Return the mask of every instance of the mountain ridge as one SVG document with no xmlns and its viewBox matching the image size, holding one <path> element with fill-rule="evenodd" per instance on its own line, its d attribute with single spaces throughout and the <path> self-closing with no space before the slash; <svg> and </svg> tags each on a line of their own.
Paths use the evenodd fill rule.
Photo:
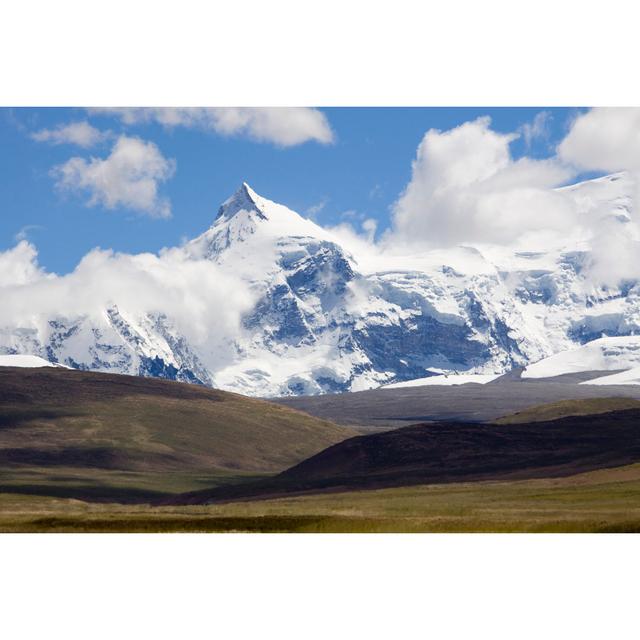
<svg viewBox="0 0 640 640">
<path fill-rule="evenodd" d="M 587 280 L 593 252 L 588 238 L 558 238 L 542 247 L 467 246 L 406 254 L 352 255 L 339 235 L 258 194 L 245 182 L 219 209 L 211 227 L 197 237 L 171 250 L 181 266 L 202 262 L 215 264 L 220 278 L 236 279 L 252 299 L 236 330 L 219 336 L 213 328 L 197 341 L 181 332 L 169 311 L 133 311 L 118 300 L 106 304 L 91 317 L 73 314 L 38 318 L 31 324 L 0 327 L 0 354 L 31 354 L 76 368 L 170 378 L 258 396 L 302 395 L 362 390 L 445 373 L 472 375 L 500 374 L 606 336 L 624 336 L 640 330 L 640 287 L 637 281 L 625 281 L 615 287 L 596 288 Z M 586 216 L 608 217 L 624 231 L 629 223 L 629 184 L 624 174 L 614 174 L 562 188 Z M 225 345 L 224 358 L 210 341 L 212 336 Z M 217 285 L 215 281 L 202 280 L 202 292 Z"/>
</svg>

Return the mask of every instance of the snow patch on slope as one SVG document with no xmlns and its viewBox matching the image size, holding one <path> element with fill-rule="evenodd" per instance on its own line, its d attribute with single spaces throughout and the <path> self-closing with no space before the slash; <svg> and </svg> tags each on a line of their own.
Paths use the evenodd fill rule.
<svg viewBox="0 0 640 640">
<path fill-rule="evenodd" d="M 640 385 L 640 367 L 635 367 L 628 370 L 620 372 L 615 374 L 607 375 L 581 383 L 579 384 L 600 385 Z"/>
<path fill-rule="evenodd" d="M 12 354 L 10 355 L 0 355 L 0 367 L 11 367 L 34 368 L 46 367 L 63 368 L 68 368 L 58 364 L 50 362 L 37 356 L 31 355 Z"/>
<path fill-rule="evenodd" d="M 501 374 L 443 374 L 434 376 L 385 385 L 383 389 L 416 387 L 423 386 L 453 386 L 471 383 L 478 384 L 486 384 L 498 378 Z"/>
<path fill-rule="evenodd" d="M 618 337 L 606 337 L 595 340 L 576 348 L 558 353 L 526 367 L 522 374 L 522 378 L 541 378 L 552 377 L 567 374 L 603 370 L 616 370 L 632 368 L 640 365 L 640 336 L 622 336 Z M 594 380 L 588 383 L 593 384 Z"/>
</svg>

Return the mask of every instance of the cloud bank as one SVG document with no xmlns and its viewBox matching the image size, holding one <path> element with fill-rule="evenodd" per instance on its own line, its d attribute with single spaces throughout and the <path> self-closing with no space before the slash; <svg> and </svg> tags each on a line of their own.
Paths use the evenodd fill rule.
<svg viewBox="0 0 640 640">
<path fill-rule="evenodd" d="M 123 123 L 129 125 L 154 122 L 166 127 L 185 127 L 211 131 L 226 136 L 243 136 L 259 142 L 269 142 L 282 147 L 289 147 L 313 141 L 323 144 L 328 144 L 334 142 L 335 136 L 325 115 L 317 109 L 305 107 L 275 107 L 253 108 L 207 107 L 197 108 L 124 108 L 91 109 L 93 113 L 111 115 L 119 117 Z"/>
<path fill-rule="evenodd" d="M 92 157 L 88 160 L 77 156 L 53 168 L 51 173 L 56 181 L 56 186 L 62 191 L 88 194 L 87 206 L 101 205 L 110 210 L 120 207 L 127 207 L 139 213 L 160 218 L 167 218 L 171 216 L 171 206 L 169 200 L 159 195 L 159 185 L 173 175 L 176 164 L 174 160 L 165 158 L 154 143 L 123 135 L 118 138 L 109 155 L 105 158 Z"/>
<path fill-rule="evenodd" d="M 0 327 L 31 327 L 46 331 L 48 319 L 88 317 L 99 322 L 104 320 L 104 310 L 113 305 L 132 316 L 141 317 L 148 313 L 165 314 L 175 326 L 191 343 L 202 347 L 202 354 L 220 358 L 222 349 L 229 349 L 229 338 L 239 333 L 241 315 L 255 303 L 252 296 L 234 276 L 224 273 L 211 261 L 188 259 L 178 250 L 167 250 L 160 255 L 148 254 L 129 255 L 95 249 L 86 254 L 72 273 L 62 276 L 47 273 L 38 266 L 36 248 L 25 240 L 12 249 L 0 253 L 0 293 L 3 303 L 0 307 Z"/>
</svg>

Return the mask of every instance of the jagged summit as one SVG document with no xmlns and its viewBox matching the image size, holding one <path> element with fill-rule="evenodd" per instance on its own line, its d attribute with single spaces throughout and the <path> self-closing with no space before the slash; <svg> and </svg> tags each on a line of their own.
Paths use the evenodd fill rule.
<svg viewBox="0 0 640 640">
<path fill-rule="evenodd" d="M 330 233 L 292 210 L 259 195 L 244 181 L 236 192 L 221 205 L 213 225 L 205 232 L 186 245 L 187 251 L 193 256 L 217 259 L 232 246 L 241 247 L 243 252 L 247 250 L 247 242 L 260 243 L 260 252 L 265 250 L 264 242 L 272 244 L 282 238 L 310 238 L 323 241 L 335 241 Z"/>
<path fill-rule="evenodd" d="M 229 219 L 240 212 L 244 211 L 253 213 L 259 217 L 266 220 L 267 218 L 264 212 L 264 199 L 253 190 L 247 182 L 243 182 L 236 192 L 220 206 L 216 219 L 222 218 Z"/>
</svg>

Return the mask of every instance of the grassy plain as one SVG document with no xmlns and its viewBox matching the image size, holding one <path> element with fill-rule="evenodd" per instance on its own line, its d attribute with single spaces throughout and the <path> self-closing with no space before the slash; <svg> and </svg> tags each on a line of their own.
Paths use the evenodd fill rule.
<svg viewBox="0 0 640 640">
<path fill-rule="evenodd" d="M 197 506 L 163 507 L 84 502 L 78 500 L 0 493 L 0 531 L 11 532 L 302 532 L 320 533 L 437 532 L 640 532 L 640 463 L 618 468 L 594 471 L 564 478 L 501 482 L 483 482 L 433 485 L 355 492 L 333 493 L 284 499 Z"/>
</svg>

